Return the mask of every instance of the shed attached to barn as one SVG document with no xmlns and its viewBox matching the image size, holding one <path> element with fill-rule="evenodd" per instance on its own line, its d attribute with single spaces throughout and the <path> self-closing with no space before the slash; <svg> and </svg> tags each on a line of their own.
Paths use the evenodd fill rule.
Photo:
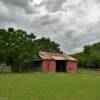
<svg viewBox="0 0 100 100">
<path fill-rule="evenodd" d="M 67 55 L 68 54 L 63 53 L 59 53 L 45 52 L 39 52 L 39 55 L 40 59 L 34 62 L 35 67 L 35 71 L 48 72 L 77 72 L 77 60 L 76 59 L 72 57 Z"/>
</svg>

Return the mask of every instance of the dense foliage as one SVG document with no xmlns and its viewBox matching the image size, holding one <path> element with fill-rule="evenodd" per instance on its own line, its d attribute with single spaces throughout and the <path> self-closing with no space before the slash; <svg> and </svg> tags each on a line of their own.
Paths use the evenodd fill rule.
<svg viewBox="0 0 100 100">
<path fill-rule="evenodd" d="M 32 33 L 30 34 L 25 31 L 18 29 L 19 30 L 15 30 L 12 28 L 7 29 L 9 30 L 1 29 L 0 30 L 0 63 L 5 63 L 12 66 L 16 66 L 20 68 L 20 66 L 22 66 L 26 64 L 32 63 L 34 59 L 37 59 L 38 57 L 38 52 L 41 51 L 47 51 L 56 52 L 60 52 L 60 45 L 56 43 L 53 41 L 52 41 L 48 38 L 43 38 L 45 37 L 38 39 L 36 39 L 36 36 Z"/>
<path fill-rule="evenodd" d="M 100 69 L 100 42 L 98 43 L 96 43 L 92 45 L 88 45 L 84 47 L 84 51 L 80 53 L 79 53 L 72 55 L 78 59 L 78 66 L 80 67 L 87 68 L 91 68 Z"/>
</svg>

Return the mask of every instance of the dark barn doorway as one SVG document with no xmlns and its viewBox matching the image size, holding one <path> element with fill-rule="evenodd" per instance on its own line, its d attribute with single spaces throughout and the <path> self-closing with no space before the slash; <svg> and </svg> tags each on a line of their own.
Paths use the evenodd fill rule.
<svg viewBox="0 0 100 100">
<path fill-rule="evenodd" d="M 34 72 L 41 72 L 42 70 L 42 61 L 34 61 Z"/>
<path fill-rule="evenodd" d="M 66 72 L 66 61 L 58 60 L 60 61 L 56 61 L 56 72 Z"/>
</svg>

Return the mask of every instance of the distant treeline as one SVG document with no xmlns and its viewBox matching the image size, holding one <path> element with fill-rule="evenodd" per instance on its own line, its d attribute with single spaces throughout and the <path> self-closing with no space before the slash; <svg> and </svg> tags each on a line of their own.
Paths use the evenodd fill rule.
<svg viewBox="0 0 100 100">
<path fill-rule="evenodd" d="M 72 56 L 78 59 L 78 66 L 82 68 L 89 68 L 100 69 L 100 42 L 98 43 L 96 43 L 92 45 L 88 45 L 84 47 L 84 51 L 80 53 L 75 54 Z"/>
<path fill-rule="evenodd" d="M 28 33 L 25 31 L 21 29 L 14 30 L 16 29 L 13 28 L 8 28 L 7 30 L 5 29 L 0 29 L 0 63 L 8 64 L 9 65 L 14 67 L 15 66 L 19 67 L 19 69 L 23 66 L 29 64 L 34 63 L 32 62 L 38 58 L 38 52 L 41 51 L 56 52 L 60 52 L 60 45 L 57 43 L 53 41 L 52 41 L 48 38 L 43 37 L 38 39 L 36 35 L 33 33 Z"/>
</svg>

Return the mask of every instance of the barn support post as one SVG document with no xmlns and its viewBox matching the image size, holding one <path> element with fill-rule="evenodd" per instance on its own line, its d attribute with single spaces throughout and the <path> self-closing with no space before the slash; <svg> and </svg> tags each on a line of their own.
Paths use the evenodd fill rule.
<svg viewBox="0 0 100 100">
<path fill-rule="evenodd" d="M 66 60 L 66 72 L 68 72 L 68 64 Z"/>
</svg>

